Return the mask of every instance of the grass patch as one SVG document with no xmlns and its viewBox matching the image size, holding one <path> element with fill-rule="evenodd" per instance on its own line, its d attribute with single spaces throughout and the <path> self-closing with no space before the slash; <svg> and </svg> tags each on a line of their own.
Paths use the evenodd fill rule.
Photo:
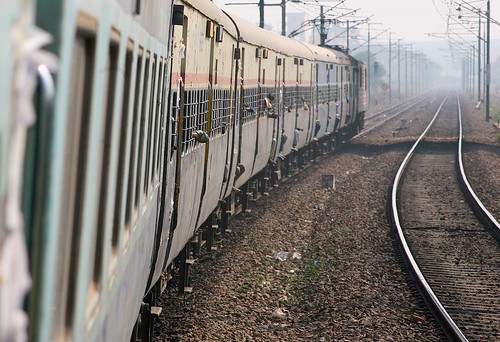
<svg viewBox="0 0 500 342">
<path fill-rule="evenodd" d="M 247 293 L 250 289 L 250 288 L 249 284 L 243 283 L 245 284 L 238 285 L 238 286 L 234 288 L 234 291 L 240 294 L 242 294 Z"/>
</svg>

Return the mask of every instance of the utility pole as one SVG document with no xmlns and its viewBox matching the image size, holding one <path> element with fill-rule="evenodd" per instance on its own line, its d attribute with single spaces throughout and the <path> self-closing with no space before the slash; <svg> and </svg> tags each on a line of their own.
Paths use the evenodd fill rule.
<svg viewBox="0 0 500 342">
<path fill-rule="evenodd" d="M 258 3 L 226 3 L 226 5 L 258 5 L 259 9 L 259 26 L 260 28 L 264 28 L 265 23 L 264 16 L 264 7 L 267 6 L 280 6 L 281 8 L 281 34 L 282 36 L 286 36 L 286 1 L 288 0 L 281 0 L 281 3 L 266 4 L 265 5 L 264 0 L 259 0 Z"/>
<path fill-rule="evenodd" d="M 486 74 L 487 70 L 486 69 L 486 53 L 487 49 L 486 30 L 486 23 L 487 22 L 483 23 L 483 51 L 484 49 L 482 64 L 483 62 L 483 92 L 482 97 L 483 95 L 483 101 L 485 101 L 486 93 L 486 78 L 487 80 Z"/>
<path fill-rule="evenodd" d="M 412 96 L 414 93 L 413 72 L 414 74 L 413 59 L 413 49 L 411 45 L 410 48 L 410 95 Z"/>
<path fill-rule="evenodd" d="M 400 102 L 401 98 L 401 69 L 400 71 L 401 59 L 400 53 L 401 41 L 403 39 L 399 39 L 398 42 L 398 80 L 398 99 Z"/>
<path fill-rule="evenodd" d="M 478 78 L 478 86 L 477 84 L 478 90 L 478 104 L 481 100 L 481 14 L 479 13 L 478 38 L 478 64 L 477 68 Z"/>
<path fill-rule="evenodd" d="M 286 0 L 282 0 L 281 3 L 281 34 L 282 36 L 286 36 Z"/>
<path fill-rule="evenodd" d="M 259 5 L 259 26 L 260 28 L 264 28 L 264 0 L 259 0 L 258 7 Z"/>
<path fill-rule="evenodd" d="M 391 84 L 391 69 L 392 55 L 391 40 L 392 32 L 389 32 L 389 57 L 388 70 L 388 78 L 389 88 L 388 86 L 389 95 L 388 93 L 389 104 L 391 104 L 391 95 L 392 91 Z"/>
<path fill-rule="evenodd" d="M 405 100 L 408 96 L 408 49 L 409 48 L 405 47 Z"/>
<path fill-rule="evenodd" d="M 367 83 L 368 89 L 368 109 L 370 109 L 371 101 L 371 61 L 370 42 L 371 39 L 370 34 L 370 24 L 368 21 L 368 38 L 367 43 L 368 57 L 367 55 L 368 71 Z"/>
<path fill-rule="evenodd" d="M 475 60 L 475 48 L 472 44 L 471 48 L 471 52 L 472 56 L 471 61 L 471 83 L 471 98 L 473 98 L 475 94 L 475 66 L 474 68 Z"/>
<path fill-rule="evenodd" d="M 349 20 L 347 20 L 347 39 L 346 46 L 348 53 L 349 51 L 349 35 L 350 29 L 349 24 Z"/>
<path fill-rule="evenodd" d="M 325 24 L 324 7 L 322 6 L 320 6 L 320 46 L 324 46 L 326 42 L 327 35 L 326 33 Z"/>
<path fill-rule="evenodd" d="M 491 76 L 490 53 L 490 0 L 488 0 L 487 3 L 487 47 L 486 56 L 487 54 L 486 61 L 486 97 L 485 101 L 486 107 L 486 121 L 489 122 L 490 120 L 490 86 Z"/>
</svg>

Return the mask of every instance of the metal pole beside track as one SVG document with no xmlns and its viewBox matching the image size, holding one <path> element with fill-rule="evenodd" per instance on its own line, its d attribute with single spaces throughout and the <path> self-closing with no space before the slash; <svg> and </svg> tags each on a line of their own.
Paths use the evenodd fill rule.
<svg viewBox="0 0 500 342">
<path fill-rule="evenodd" d="M 258 3 L 259 9 L 259 26 L 260 28 L 264 28 L 264 0 L 259 0 L 259 5 Z"/>
<path fill-rule="evenodd" d="M 486 121 L 489 122 L 490 120 L 490 86 L 491 76 L 490 53 L 490 0 L 488 0 L 487 3 L 487 35 L 486 68 L 486 103 Z"/>
<path fill-rule="evenodd" d="M 281 34 L 282 36 L 286 36 L 286 0 L 282 0 L 281 3 L 281 10 L 282 8 L 281 15 Z"/>
<path fill-rule="evenodd" d="M 391 104 L 391 96 L 392 90 L 391 79 L 392 81 L 391 74 L 391 65 L 392 55 L 391 40 L 392 32 L 389 32 L 389 52 L 388 75 L 388 79 L 389 87 L 388 92 L 389 92 L 388 96 L 389 104 Z"/>
<path fill-rule="evenodd" d="M 371 41 L 370 34 L 370 23 L 368 23 L 368 42 L 367 40 L 368 47 L 367 45 L 368 53 L 367 59 L 368 67 L 368 75 L 367 79 L 368 93 L 368 109 L 370 109 L 371 101 L 371 66 L 370 47 L 370 39 Z"/>
</svg>

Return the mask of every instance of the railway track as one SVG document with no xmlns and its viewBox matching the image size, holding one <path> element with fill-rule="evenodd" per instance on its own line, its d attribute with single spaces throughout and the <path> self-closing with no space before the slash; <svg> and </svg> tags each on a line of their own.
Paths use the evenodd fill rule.
<svg viewBox="0 0 500 342">
<path fill-rule="evenodd" d="M 500 272 L 499 224 L 480 202 L 468 183 L 461 159 L 462 132 L 459 100 L 453 101 L 449 95 L 441 104 L 430 124 L 414 145 L 403 162 L 395 178 L 391 193 L 390 210 L 395 232 L 405 261 L 416 284 L 433 314 L 440 323 L 450 340 L 494 341 L 500 339 L 500 298 L 499 294 Z M 438 137 L 436 131 L 442 132 Z"/>
<path fill-rule="evenodd" d="M 399 116 L 418 106 L 424 107 L 427 103 L 428 96 L 421 95 L 405 101 L 371 114 L 365 117 L 365 124 L 364 130 L 352 138 L 354 139 L 368 135 L 368 134 L 384 124 L 388 121 L 398 117 Z"/>
</svg>

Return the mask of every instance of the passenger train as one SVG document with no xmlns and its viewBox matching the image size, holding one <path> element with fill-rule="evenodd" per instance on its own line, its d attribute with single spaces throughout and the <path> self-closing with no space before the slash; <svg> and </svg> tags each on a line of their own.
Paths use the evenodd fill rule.
<svg viewBox="0 0 500 342">
<path fill-rule="evenodd" d="M 334 149 L 338 142 L 347 139 L 362 128 L 366 102 L 366 66 L 340 48 L 314 46 L 267 32 L 219 9 L 211 0 L 148 1 L 134 0 L 32 0 L 5 3 L 0 14 L 0 37 L 7 47 L 0 51 L 0 97 L 3 108 L 0 124 L 0 341 L 103 341 L 152 340 L 152 317 L 160 312 L 154 304 L 174 268 L 181 273 L 179 291 L 187 290 L 187 266 L 204 242 L 210 250 L 215 232 L 224 230 L 230 217 L 246 207 L 249 198 L 254 198 L 316 156 Z"/>
</svg>

